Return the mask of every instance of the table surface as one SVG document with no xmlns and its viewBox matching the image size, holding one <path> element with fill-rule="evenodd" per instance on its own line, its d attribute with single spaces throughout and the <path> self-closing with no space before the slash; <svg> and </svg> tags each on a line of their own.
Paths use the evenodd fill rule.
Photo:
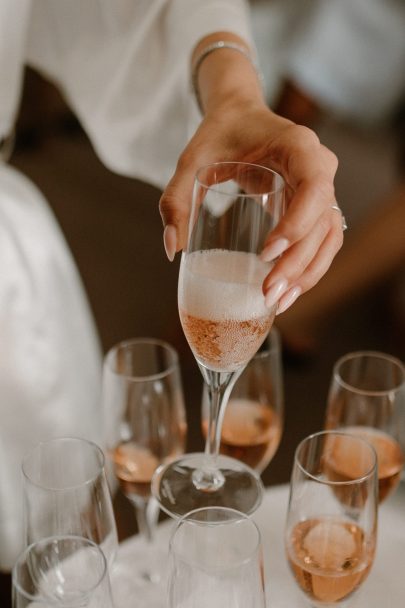
<svg viewBox="0 0 405 608">
<path fill-rule="evenodd" d="M 382 504 L 379 511 L 378 541 L 376 558 L 370 574 L 358 594 L 351 603 L 350 608 L 405 608 L 405 482 L 402 482 L 395 494 Z M 268 608 L 296 608 L 305 606 L 305 602 L 296 585 L 288 568 L 284 552 L 283 535 L 288 499 L 288 484 L 267 488 L 262 504 L 253 517 L 261 532 L 264 554 L 266 589 L 266 603 Z M 145 541 L 138 536 L 134 536 L 120 545 L 116 562 L 111 578 L 116 608 L 164 608 L 166 593 L 165 582 L 155 587 L 152 593 L 148 591 L 147 587 L 134 589 L 133 585 L 135 565 L 141 563 L 145 550 Z M 156 542 L 161 551 L 167 551 L 169 538 L 175 524 L 174 520 L 168 520 L 158 526 Z"/>
</svg>

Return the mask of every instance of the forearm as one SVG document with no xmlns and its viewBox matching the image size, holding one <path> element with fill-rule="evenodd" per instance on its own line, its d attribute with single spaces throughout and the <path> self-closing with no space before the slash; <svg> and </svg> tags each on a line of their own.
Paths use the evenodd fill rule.
<svg viewBox="0 0 405 608">
<path fill-rule="evenodd" d="M 264 105 L 265 103 L 260 78 L 253 62 L 254 53 L 245 41 L 238 36 L 229 32 L 217 32 L 201 39 L 195 48 L 191 60 L 192 66 L 196 65 L 201 54 L 213 43 L 219 41 L 232 42 L 243 48 L 251 56 L 252 60 L 237 50 L 225 47 L 209 53 L 203 60 L 198 69 L 196 83 L 199 93 L 202 110 L 207 114 L 213 112 L 220 107 L 236 105 Z"/>
</svg>

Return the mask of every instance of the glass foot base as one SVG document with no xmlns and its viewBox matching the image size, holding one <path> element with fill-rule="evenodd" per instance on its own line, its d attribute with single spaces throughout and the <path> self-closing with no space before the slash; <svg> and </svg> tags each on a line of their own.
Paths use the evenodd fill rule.
<svg viewBox="0 0 405 608">
<path fill-rule="evenodd" d="M 207 462 L 207 456 L 202 453 L 191 453 L 158 468 L 152 480 L 152 493 L 158 501 L 162 510 L 173 517 L 180 517 L 195 509 L 210 506 L 218 506 L 236 509 L 248 515 L 254 512 L 261 503 L 264 489 L 259 475 L 240 461 L 229 457 L 219 455 L 215 461 L 224 478 L 224 483 L 214 491 L 210 490 L 198 489 L 195 483 L 195 472 L 203 469 Z"/>
</svg>

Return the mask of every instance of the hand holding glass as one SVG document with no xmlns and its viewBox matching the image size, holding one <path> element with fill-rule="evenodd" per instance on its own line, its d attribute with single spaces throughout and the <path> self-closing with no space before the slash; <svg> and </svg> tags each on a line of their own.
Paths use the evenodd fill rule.
<svg viewBox="0 0 405 608">
<path fill-rule="evenodd" d="M 184 332 L 207 386 L 209 405 L 205 454 L 188 454 L 156 472 L 152 487 L 163 509 L 173 516 L 180 516 L 196 508 L 210 505 L 231 507 L 246 513 L 252 513 L 260 503 L 263 490 L 259 475 L 241 461 L 218 454 L 221 434 L 221 426 L 230 392 L 239 375 L 265 339 L 274 319 L 276 306 L 266 307 L 262 289 L 263 282 L 272 265 L 259 259 L 268 234 L 276 225 L 282 215 L 284 182 L 280 176 L 267 168 L 245 163 L 226 162 L 210 165 L 199 170 L 196 177 L 189 226 L 188 244 L 182 255 L 179 277 L 178 294 L 179 313 Z"/>
</svg>

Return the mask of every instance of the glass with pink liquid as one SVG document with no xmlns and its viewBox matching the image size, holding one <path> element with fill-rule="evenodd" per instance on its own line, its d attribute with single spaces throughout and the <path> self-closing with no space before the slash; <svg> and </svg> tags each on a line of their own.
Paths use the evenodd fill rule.
<svg viewBox="0 0 405 608">
<path fill-rule="evenodd" d="M 264 280 L 272 265 L 260 259 L 268 233 L 276 226 L 283 212 L 284 200 L 284 182 L 281 176 L 265 167 L 246 163 L 224 162 L 201 168 L 196 175 L 189 225 L 188 244 L 182 255 L 178 287 L 178 301 L 180 318 L 185 335 L 197 362 L 207 388 L 209 402 L 205 453 L 187 454 L 166 466 L 158 468 L 151 487 L 163 510 L 176 518 L 194 509 L 211 506 L 234 508 L 247 514 L 251 513 L 260 505 L 263 489 L 259 474 L 240 460 L 219 454 L 222 424 L 229 396 L 237 379 L 266 338 L 274 320 L 276 306 L 266 307 L 262 286 Z"/>
<path fill-rule="evenodd" d="M 377 452 L 378 462 L 379 502 L 384 501 L 398 487 L 405 459 L 405 368 L 400 360 L 384 353 L 373 351 L 360 351 L 347 354 L 335 363 L 329 392 L 325 426 L 329 429 L 337 429 L 358 435 L 371 443 Z M 341 460 L 336 463 L 337 471 L 342 478 L 348 478 L 355 473 L 355 463 L 343 454 Z"/>
<path fill-rule="evenodd" d="M 374 448 L 359 436 L 333 431 L 324 431 L 305 438 L 296 449 L 290 487 L 290 493 L 285 534 L 285 546 L 288 563 L 296 583 L 311 607 L 330 608 L 348 606 L 368 576 L 375 558 L 378 505 L 377 457 Z M 341 479 L 335 475 L 335 464 L 343 454 L 356 461 L 356 470 L 350 479 Z"/>
</svg>

